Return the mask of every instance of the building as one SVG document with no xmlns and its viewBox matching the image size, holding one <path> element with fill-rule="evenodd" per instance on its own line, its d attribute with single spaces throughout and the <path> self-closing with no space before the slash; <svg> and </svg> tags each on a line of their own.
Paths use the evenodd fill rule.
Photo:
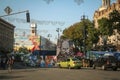
<svg viewBox="0 0 120 80">
<path fill-rule="evenodd" d="M 15 39 L 14 50 L 17 51 L 20 49 L 18 48 L 24 47 L 28 49 L 29 50 L 30 48 L 31 50 L 33 46 L 31 41 L 29 39 L 30 34 L 30 30 L 28 29 L 15 28 L 15 30 L 14 34 L 15 32 L 14 37 Z"/>
<path fill-rule="evenodd" d="M 20 28 L 16 29 L 15 30 L 15 35 L 14 33 L 15 41 L 14 50 L 16 51 L 20 50 L 18 49 L 24 47 L 31 51 L 33 48 L 38 48 L 38 45 L 40 41 L 40 37 L 39 39 L 40 36 L 37 35 L 37 25 L 34 23 L 33 23 L 30 25 L 30 29 L 18 29 Z"/>
<path fill-rule="evenodd" d="M 3 53 L 7 53 L 12 52 L 14 44 L 14 30 L 15 26 L 9 23 L 1 18 L 0 19 L 0 52 Z"/>
<path fill-rule="evenodd" d="M 102 0 L 102 5 L 99 9 L 95 11 L 93 19 L 94 19 L 95 28 L 98 28 L 98 22 L 97 21 L 102 18 L 104 17 L 109 18 L 109 13 L 113 11 L 114 10 L 118 10 L 120 13 L 120 0 L 116 0 L 116 2 L 111 4 L 111 0 Z M 120 37 L 120 33 L 119 35 L 116 31 L 115 34 L 116 35 L 109 36 L 107 42 L 108 44 L 119 45 L 120 45 L 120 39 L 119 41 Z M 103 45 L 103 40 L 100 36 L 100 40 L 98 44 L 99 45 Z"/>
<path fill-rule="evenodd" d="M 48 39 L 43 36 L 42 36 L 38 33 L 36 32 L 38 31 L 37 28 L 37 24 L 35 23 L 31 23 L 30 28 L 31 29 L 15 29 L 15 36 L 14 34 L 15 41 L 14 50 L 16 51 L 20 50 L 18 49 L 24 47 L 26 48 L 30 51 L 32 52 L 36 50 L 55 50 L 56 46 L 54 43 L 53 43 Z"/>
<path fill-rule="evenodd" d="M 99 9 L 95 11 L 94 15 L 93 19 L 94 18 L 95 27 L 98 28 L 98 22 L 97 21 L 102 18 L 105 17 L 109 18 L 108 17 L 110 12 L 114 11 L 112 10 L 116 10 L 120 11 L 120 0 L 116 0 L 116 3 L 114 3 L 110 4 L 110 0 L 102 0 L 102 5 Z"/>
</svg>

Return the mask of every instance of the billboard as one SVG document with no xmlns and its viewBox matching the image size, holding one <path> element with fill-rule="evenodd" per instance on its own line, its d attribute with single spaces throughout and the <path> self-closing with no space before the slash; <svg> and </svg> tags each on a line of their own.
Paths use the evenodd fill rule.
<svg viewBox="0 0 120 80">
<path fill-rule="evenodd" d="M 39 40 L 39 45 L 38 47 L 38 44 L 36 48 L 34 48 L 33 53 L 33 54 L 38 55 L 44 55 L 42 56 L 49 55 L 56 55 L 56 44 L 55 44 L 48 39 L 42 36 L 40 36 L 38 41 L 37 39 L 38 42 Z M 39 49 L 37 48 L 39 47 Z"/>
<path fill-rule="evenodd" d="M 40 36 L 40 50 L 44 50 L 55 51 L 56 49 L 56 45 L 49 40 L 50 39 L 45 38 L 42 36 Z"/>
<path fill-rule="evenodd" d="M 40 50 L 40 46 L 39 48 L 40 42 L 40 36 L 30 36 L 29 40 L 32 42 L 33 47 L 31 51 L 33 52 L 35 50 Z"/>
</svg>

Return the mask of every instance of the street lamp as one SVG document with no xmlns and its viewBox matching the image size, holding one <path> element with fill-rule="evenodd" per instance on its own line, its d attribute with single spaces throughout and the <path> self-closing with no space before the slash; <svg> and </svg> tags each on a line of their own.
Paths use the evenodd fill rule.
<svg viewBox="0 0 120 80">
<path fill-rule="evenodd" d="M 47 36 L 50 41 L 50 37 L 52 37 L 52 35 L 51 34 L 47 34 L 49 35 Z"/>
<path fill-rule="evenodd" d="M 59 28 L 56 29 L 56 30 L 58 33 L 58 40 L 57 43 L 59 47 L 60 45 L 60 32 L 63 31 Z"/>
<path fill-rule="evenodd" d="M 58 41 L 60 38 L 60 32 L 63 31 L 59 28 L 58 27 L 56 31 L 58 32 Z"/>
<path fill-rule="evenodd" d="M 83 44 L 84 48 L 84 53 L 86 58 L 86 27 L 85 22 L 86 16 L 84 14 L 81 18 L 81 19 L 83 22 L 83 26 L 84 26 L 83 30 L 83 34 L 84 38 L 83 37 L 84 41 L 84 46 Z"/>
</svg>

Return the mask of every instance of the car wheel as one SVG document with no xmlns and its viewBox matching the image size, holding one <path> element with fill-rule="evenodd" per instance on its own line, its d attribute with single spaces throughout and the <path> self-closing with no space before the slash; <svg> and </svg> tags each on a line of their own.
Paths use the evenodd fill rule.
<svg viewBox="0 0 120 80">
<path fill-rule="evenodd" d="M 105 65 L 102 65 L 102 70 L 106 70 L 106 69 Z"/>
<path fill-rule="evenodd" d="M 117 67 L 115 67 L 111 68 L 115 71 L 117 70 Z"/>
<path fill-rule="evenodd" d="M 79 69 L 81 69 L 80 65 L 78 68 Z"/>
<path fill-rule="evenodd" d="M 60 64 L 59 63 L 59 68 L 62 68 Z"/>
</svg>

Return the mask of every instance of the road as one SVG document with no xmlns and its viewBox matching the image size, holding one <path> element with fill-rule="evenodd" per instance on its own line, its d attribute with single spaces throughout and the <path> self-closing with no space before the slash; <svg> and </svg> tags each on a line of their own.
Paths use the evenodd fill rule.
<svg viewBox="0 0 120 80">
<path fill-rule="evenodd" d="M 95 70 L 88 68 L 87 70 L 86 68 L 80 69 L 67 69 L 51 68 L 34 68 L 30 69 L 15 69 L 10 73 L 9 74 L 7 70 L 0 70 L 0 80 L 120 80 L 120 70 L 116 71 L 108 70 L 109 71 L 104 71 L 99 69 Z"/>
</svg>

